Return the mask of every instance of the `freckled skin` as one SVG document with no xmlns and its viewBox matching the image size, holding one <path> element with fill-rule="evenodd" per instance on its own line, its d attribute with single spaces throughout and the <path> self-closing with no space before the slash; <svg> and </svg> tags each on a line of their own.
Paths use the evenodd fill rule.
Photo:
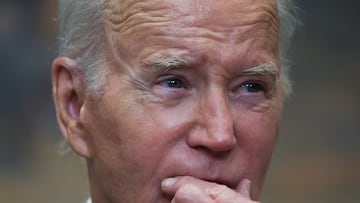
<svg viewBox="0 0 360 203">
<path fill-rule="evenodd" d="M 107 58 L 107 67 L 108 75 L 101 98 L 87 97 L 82 111 L 85 133 L 91 146 L 92 156 L 87 159 L 92 197 L 94 203 L 136 202 L 141 203 L 146 202 L 153 203 L 170 202 L 171 198 L 161 191 L 160 184 L 164 178 L 183 175 L 216 182 L 223 182 L 232 188 L 245 177 L 252 181 L 252 199 L 257 200 L 272 151 L 275 144 L 282 107 L 283 95 L 279 88 L 260 110 L 240 104 L 229 96 L 229 84 L 233 83 L 233 77 L 246 68 L 272 61 L 280 67 L 278 47 L 278 21 L 275 0 L 238 0 L 218 1 L 214 0 L 134 1 L 110 0 L 106 10 Z M 189 88 L 173 90 L 155 83 L 160 75 L 144 73 L 144 61 L 156 56 L 185 58 L 189 63 L 190 67 L 171 70 L 167 74 L 180 75 L 189 81 Z"/>
</svg>

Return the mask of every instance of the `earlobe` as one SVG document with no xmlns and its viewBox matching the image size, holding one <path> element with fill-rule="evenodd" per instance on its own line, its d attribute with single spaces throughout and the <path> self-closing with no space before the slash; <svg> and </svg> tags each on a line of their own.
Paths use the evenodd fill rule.
<svg viewBox="0 0 360 203">
<path fill-rule="evenodd" d="M 64 137 L 75 152 L 81 156 L 87 158 L 91 157 L 89 140 L 85 132 L 84 123 L 81 119 L 80 114 L 81 110 L 84 106 L 84 98 L 85 92 L 82 73 L 77 69 L 76 65 L 77 65 L 76 61 L 66 57 L 59 57 L 54 62 L 52 68 L 52 76 L 53 94 L 56 110 L 58 123 L 61 131 Z"/>
</svg>

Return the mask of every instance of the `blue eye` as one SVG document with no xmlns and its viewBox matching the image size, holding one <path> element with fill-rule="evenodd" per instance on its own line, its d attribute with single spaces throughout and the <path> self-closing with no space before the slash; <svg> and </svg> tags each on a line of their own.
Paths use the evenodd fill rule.
<svg viewBox="0 0 360 203">
<path fill-rule="evenodd" d="M 166 85 L 171 88 L 185 88 L 185 86 L 183 82 L 179 79 L 175 78 L 169 78 L 171 79 L 167 79 L 167 80 L 163 82 L 166 82 Z"/>
<path fill-rule="evenodd" d="M 241 86 L 248 92 L 251 93 L 255 93 L 260 92 L 265 90 L 263 86 L 257 83 L 247 83 Z"/>
</svg>

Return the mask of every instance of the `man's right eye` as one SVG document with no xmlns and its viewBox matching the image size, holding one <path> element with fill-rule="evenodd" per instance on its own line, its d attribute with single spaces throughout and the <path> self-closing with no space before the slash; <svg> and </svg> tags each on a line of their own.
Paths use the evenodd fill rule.
<svg viewBox="0 0 360 203">
<path fill-rule="evenodd" d="M 166 76 L 160 77 L 155 82 L 153 89 L 153 93 L 157 96 L 161 98 L 165 101 L 170 100 L 172 101 L 181 99 L 188 96 L 191 91 L 189 91 L 191 86 L 187 84 L 189 84 L 186 79 L 180 76 L 168 75 L 170 76 Z"/>
<path fill-rule="evenodd" d="M 158 85 L 165 87 L 172 88 L 186 88 L 185 84 L 184 83 L 181 79 L 174 77 L 170 78 L 167 78 L 158 83 Z"/>
</svg>

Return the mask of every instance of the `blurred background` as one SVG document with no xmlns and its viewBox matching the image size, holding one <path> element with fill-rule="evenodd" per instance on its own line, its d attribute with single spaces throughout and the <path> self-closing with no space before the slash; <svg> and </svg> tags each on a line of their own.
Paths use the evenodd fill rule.
<svg viewBox="0 0 360 203">
<path fill-rule="evenodd" d="M 268 203 L 360 203 L 360 197 L 360 66 L 360 1 L 356 0 L 322 0 L 318 1 L 299 1 L 298 6 L 302 9 L 299 13 L 304 24 L 297 32 L 291 53 L 294 65 L 290 73 L 294 83 L 294 93 L 286 104 L 279 142 L 265 184 L 262 201 Z M 61 138 L 56 122 L 51 93 L 50 69 L 52 61 L 57 53 L 56 37 L 57 29 L 56 19 L 57 7 L 55 0 L 0 0 L 0 89 L 2 93 L 0 101 L 0 202 L 17 203 L 43 203 L 84 202 L 88 195 L 85 165 L 80 159 L 70 155 L 63 155 L 58 151 Z"/>
</svg>

